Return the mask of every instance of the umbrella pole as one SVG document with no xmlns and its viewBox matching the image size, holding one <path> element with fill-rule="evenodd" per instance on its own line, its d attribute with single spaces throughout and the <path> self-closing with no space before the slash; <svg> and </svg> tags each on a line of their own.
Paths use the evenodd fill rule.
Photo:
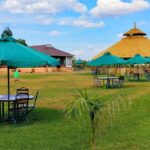
<svg viewBox="0 0 150 150">
<path fill-rule="evenodd" d="M 107 65 L 107 77 L 109 77 L 109 69 Z"/>
<path fill-rule="evenodd" d="M 7 77 L 8 81 L 7 79 L 8 89 L 8 121 L 10 118 L 10 100 L 9 102 L 10 98 L 10 69 L 8 65 L 7 70 L 7 75 L 8 79 Z"/>
</svg>

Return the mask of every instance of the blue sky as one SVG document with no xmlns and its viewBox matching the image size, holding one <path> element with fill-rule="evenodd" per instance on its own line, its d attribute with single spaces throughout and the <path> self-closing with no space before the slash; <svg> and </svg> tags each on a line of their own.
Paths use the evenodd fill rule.
<svg viewBox="0 0 150 150">
<path fill-rule="evenodd" d="M 73 54 L 78 58 L 86 59 L 90 59 L 98 53 L 103 50 L 104 50 L 120 39 L 122 34 L 132 28 L 135 20 L 137 22 L 137 26 L 147 33 L 148 37 L 150 36 L 150 0 L 64 0 L 66 1 L 58 0 L 1 0 L 0 3 L 0 34 L 4 29 L 5 27 L 9 26 L 13 32 L 15 38 L 22 38 L 26 40 L 29 46 L 30 45 L 51 44 L 55 47 Z"/>
</svg>

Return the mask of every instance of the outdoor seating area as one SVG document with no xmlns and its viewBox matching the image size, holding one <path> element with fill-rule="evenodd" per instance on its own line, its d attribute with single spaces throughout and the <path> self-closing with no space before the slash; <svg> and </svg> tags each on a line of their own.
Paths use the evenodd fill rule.
<svg viewBox="0 0 150 150">
<path fill-rule="evenodd" d="M 24 87 L 22 87 L 16 90 L 16 94 L 4 95 L 0 95 L 0 122 L 7 121 L 11 123 L 17 124 L 20 121 L 24 121 L 29 122 L 28 119 L 28 115 L 35 109 L 36 101 L 37 100 L 39 91 L 38 90 L 35 96 L 29 94 L 29 89 Z"/>
<path fill-rule="evenodd" d="M 125 80 L 125 76 L 127 80 L 131 80 L 140 81 L 144 76 L 147 81 L 149 81 L 150 77 L 150 75 L 149 70 L 146 70 L 146 65 L 149 64 L 150 64 L 150 60 L 141 56 L 142 55 L 136 54 L 134 57 L 127 60 L 125 60 L 116 56 L 111 54 L 111 53 L 108 52 L 103 55 L 99 57 L 96 59 L 92 60 L 89 62 L 89 66 L 95 67 L 95 70 L 92 71 L 94 83 L 94 86 L 98 87 L 115 88 L 121 88 L 124 86 Z M 117 70 L 121 70 L 122 68 L 123 65 L 124 73 L 121 74 L 123 75 L 117 75 L 116 72 Z M 101 74 L 101 69 L 104 69 L 105 66 L 106 74 Z M 144 67 L 143 67 L 139 65 L 144 65 Z M 133 68 L 134 65 L 137 68 Z M 114 69 L 115 65 L 116 67 L 116 69 Z M 110 72 L 109 69 L 111 69 L 111 70 Z M 112 71 L 113 69 L 115 70 L 113 71 Z M 125 67 L 126 65 L 126 69 Z M 132 69 L 131 67 L 132 65 Z M 117 67 L 118 66 L 120 67 Z"/>
<path fill-rule="evenodd" d="M 94 86 L 98 87 L 113 88 L 122 88 L 124 86 L 125 80 L 125 76 L 117 76 L 119 77 L 115 76 L 100 76 L 96 75 L 98 76 L 93 76 L 94 84 Z"/>
<path fill-rule="evenodd" d="M 145 116 L 149 116 L 149 90 L 150 86 L 149 82 L 143 81 L 141 87 L 141 83 L 136 81 L 132 82 L 126 80 L 125 85 L 121 88 L 97 88 L 93 87 L 93 78 L 91 74 L 76 72 L 67 74 L 63 72 L 57 72 L 59 73 L 43 74 L 20 74 L 20 81 L 18 82 L 11 81 L 13 85 L 11 87 L 11 96 L 15 95 L 17 91 L 16 90 L 24 85 L 29 89 L 29 94 L 35 97 L 31 100 L 29 100 L 28 108 L 31 103 L 33 103 L 36 96 L 37 84 L 40 91 L 40 94 L 37 99 L 35 109 L 28 114 L 26 119 L 21 116 L 15 125 L 13 121 L 13 111 L 10 115 L 11 122 L 6 120 L 8 116 L 7 112 L 8 102 L 5 103 L 5 121 L 0 122 L 1 139 L 11 139 L 14 144 L 17 139 L 19 147 L 23 145 L 24 147 L 33 148 L 33 139 L 35 138 L 38 143 L 34 146 L 38 149 L 41 145 L 42 148 L 46 149 L 48 143 L 54 149 L 56 148 L 56 144 L 58 141 L 58 149 L 68 146 L 70 150 L 73 146 L 76 149 L 81 148 L 78 146 L 82 141 L 84 150 L 88 149 L 89 142 L 84 140 L 88 137 L 89 133 L 85 132 L 85 127 L 83 130 L 83 123 L 76 120 L 74 122 L 72 119 L 66 120 L 63 115 L 64 110 L 66 101 L 69 101 L 72 95 L 72 91 L 75 92 L 77 91 L 76 87 L 83 89 L 87 88 L 92 98 L 93 97 L 100 96 L 102 100 L 108 102 L 118 94 L 125 95 L 131 99 L 134 103 L 134 107 L 129 110 L 131 111 L 124 113 L 119 113 L 119 117 L 121 115 L 118 122 L 114 121 L 112 130 L 99 139 L 101 143 L 96 145 L 103 147 L 104 145 L 109 148 L 109 143 L 102 142 L 108 138 L 111 138 L 113 133 L 114 138 L 118 140 L 123 139 L 127 137 L 130 142 L 134 144 L 138 144 L 140 136 L 143 132 L 143 137 L 147 138 L 147 128 L 143 129 L 142 125 L 147 123 Z M 0 74 L 1 82 L 0 86 L 1 90 L 1 94 L 7 94 L 5 87 L 7 87 L 6 77 L 5 73 Z M 73 143 L 64 143 L 63 139 L 66 141 L 73 141 Z M 4 142 L 6 142 L 6 147 L 10 146 L 8 140 Z M 24 140 L 28 142 L 22 142 L 22 138 L 19 137 L 23 135 Z M 17 148 L 16 144 L 12 145 L 13 149 Z M 139 125 L 142 132 L 139 136 Z M 87 124 L 88 119 L 83 119 Z M 125 128 L 127 122 L 129 122 L 128 126 Z M 140 140 L 144 143 L 144 138 Z M 47 140 L 42 139 L 46 136 Z M 135 124 L 135 119 L 137 120 L 137 124 Z M 29 122 L 27 124 L 27 119 Z M 70 137 L 70 132 L 72 134 Z M 113 143 L 115 146 L 115 141 Z M 45 145 L 42 143 L 45 142 Z M 135 135 L 131 136 L 128 135 Z"/>
<path fill-rule="evenodd" d="M 29 1 L 25 0 L 0 0 L 0 4 L 1 8 L 0 13 L 1 17 L 0 28 L 1 35 L 0 40 L 0 150 L 150 150 L 150 36 L 150 14 L 150 0 L 65 0 L 33 0 Z M 127 30 L 133 21 L 136 21 L 133 27 Z"/>
</svg>

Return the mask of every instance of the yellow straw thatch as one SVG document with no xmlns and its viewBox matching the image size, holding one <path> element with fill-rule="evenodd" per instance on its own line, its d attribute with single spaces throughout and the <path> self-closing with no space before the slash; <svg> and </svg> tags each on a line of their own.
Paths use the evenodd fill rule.
<svg viewBox="0 0 150 150">
<path fill-rule="evenodd" d="M 109 52 L 113 54 L 114 55 L 124 58 L 130 58 L 134 56 L 135 54 L 139 54 L 145 57 L 150 57 L 150 39 L 144 36 L 145 35 L 147 35 L 144 32 L 139 29 L 138 30 L 135 26 L 134 28 L 124 34 L 125 37 L 126 35 L 126 37 L 121 39 L 120 41 L 113 45 L 109 48 L 95 56 L 94 59 L 97 58 L 102 55 L 106 52 Z"/>
</svg>

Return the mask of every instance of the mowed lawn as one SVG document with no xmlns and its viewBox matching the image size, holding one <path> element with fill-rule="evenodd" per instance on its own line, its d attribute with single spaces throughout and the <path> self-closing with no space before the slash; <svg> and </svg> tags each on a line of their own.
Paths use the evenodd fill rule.
<svg viewBox="0 0 150 150">
<path fill-rule="evenodd" d="M 120 113 L 113 122 L 111 128 L 108 129 L 106 133 L 97 137 L 97 150 L 150 150 L 150 82 L 127 82 L 124 88 L 120 89 L 113 89 L 97 88 L 93 87 L 92 76 L 87 73 L 63 73 L 58 73 L 36 74 L 21 74 L 20 81 L 15 83 L 12 76 L 11 79 L 11 93 L 15 93 L 15 89 L 24 86 L 30 88 L 30 93 L 34 95 L 37 89 L 41 90 L 40 91 L 39 98 L 37 101 L 37 105 L 35 111 L 30 115 L 29 120 L 29 124 L 24 123 L 20 124 L 16 127 L 12 124 L 6 123 L 0 123 L 0 150 L 90 150 L 90 129 L 87 121 L 67 120 L 63 118 L 63 111 L 66 102 L 72 98 L 72 92 L 75 92 L 77 88 L 84 89 L 86 88 L 91 96 L 99 95 L 103 101 L 109 101 L 118 94 L 126 94 L 131 100 L 133 104 L 130 110 L 125 112 Z M 7 92 L 7 78 L 6 74 L 0 74 L 0 94 L 3 94 Z"/>
</svg>

